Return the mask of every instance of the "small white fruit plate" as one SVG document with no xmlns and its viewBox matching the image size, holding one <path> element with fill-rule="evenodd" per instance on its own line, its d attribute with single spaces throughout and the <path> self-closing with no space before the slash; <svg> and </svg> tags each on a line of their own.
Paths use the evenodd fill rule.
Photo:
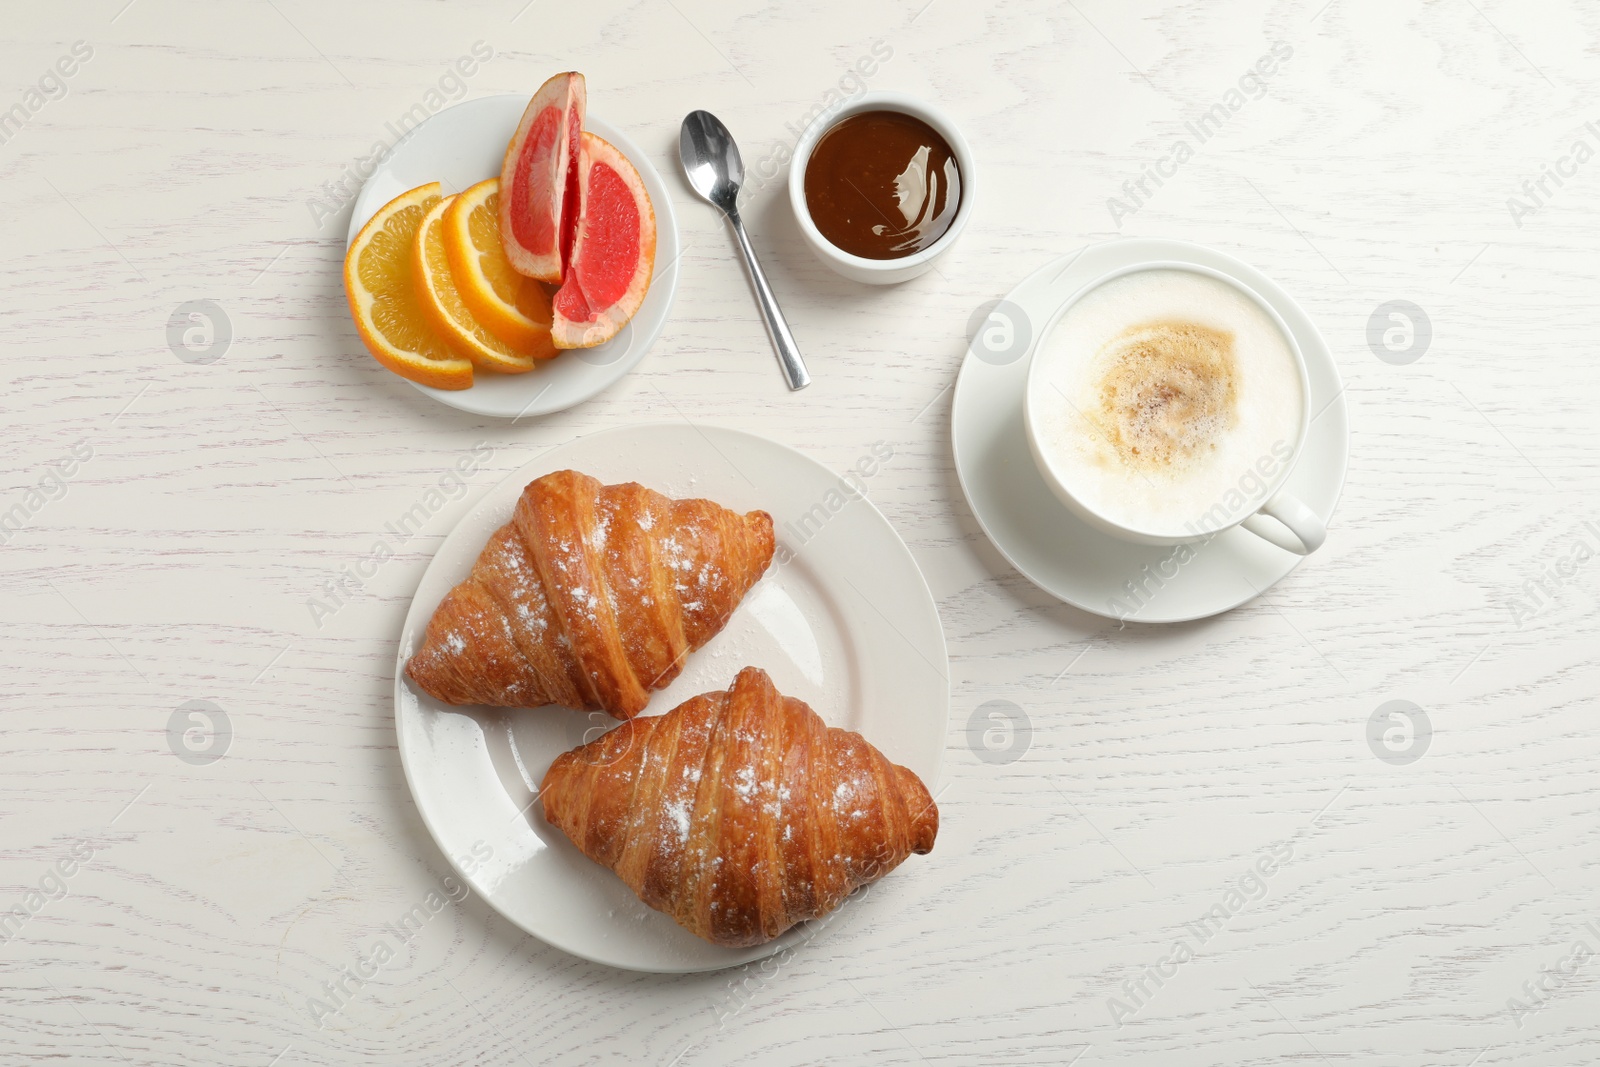
<svg viewBox="0 0 1600 1067">
<path fill-rule="evenodd" d="M 669 315 L 678 282 L 680 240 L 669 192 L 647 155 L 625 134 L 590 114 L 584 127 L 616 146 L 637 168 L 656 214 L 657 238 L 653 280 L 644 302 L 635 317 L 610 341 L 594 348 L 564 352 L 526 374 L 512 375 L 479 372 L 471 389 L 445 391 L 410 382 L 419 391 L 451 407 L 479 415 L 512 418 L 548 414 L 582 403 L 614 384 L 638 363 L 659 335 Z M 485 97 L 463 102 L 431 116 L 399 142 L 366 180 L 353 208 L 346 247 L 375 212 L 399 194 L 431 181 L 440 181 L 446 193 L 458 192 L 500 172 L 506 149 L 529 99 L 515 94 Z"/>
</svg>

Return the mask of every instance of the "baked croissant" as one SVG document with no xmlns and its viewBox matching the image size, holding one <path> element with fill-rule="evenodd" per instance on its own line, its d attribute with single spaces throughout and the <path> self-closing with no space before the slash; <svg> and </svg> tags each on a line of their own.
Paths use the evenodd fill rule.
<svg viewBox="0 0 1600 1067">
<path fill-rule="evenodd" d="M 688 653 L 702 646 L 723 628 L 736 606 L 767 568 L 775 548 L 771 516 L 758 510 L 742 516 L 705 499 L 674 500 L 635 483 L 610 485 L 566 469 L 543 476 L 525 487 L 510 521 L 494 533 L 467 578 L 444 598 L 429 622 L 422 647 L 407 663 L 407 674 L 425 692 L 447 703 L 524 707 L 558 704 L 581 709 L 599 708 L 623 719 L 645 709 L 651 690 L 665 687 L 678 676 Z"/>
<path fill-rule="evenodd" d="M 708 941 L 724 946 L 750 946 L 770 941 L 798 922 L 824 915 L 839 906 L 853 889 L 882 877 L 913 853 L 929 853 L 938 830 L 938 811 L 924 784 L 910 770 L 893 764 L 857 733 L 829 727 L 806 703 L 780 695 L 764 671 L 746 667 L 727 691 L 696 696 L 664 715 L 637 718 L 556 759 L 543 779 L 540 792 L 545 818 L 569 837 L 589 858 L 614 871 L 646 903 Z"/>
</svg>

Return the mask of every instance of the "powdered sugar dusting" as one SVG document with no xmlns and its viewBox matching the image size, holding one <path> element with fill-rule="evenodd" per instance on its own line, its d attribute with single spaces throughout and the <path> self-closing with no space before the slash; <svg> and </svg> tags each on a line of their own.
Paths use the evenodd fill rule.
<svg viewBox="0 0 1600 1067">
<path fill-rule="evenodd" d="M 676 831 L 678 843 L 682 844 L 688 840 L 690 824 L 689 802 L 687 798 L 681 798 L 665 807 L 665 813 Z"/>
</svg>

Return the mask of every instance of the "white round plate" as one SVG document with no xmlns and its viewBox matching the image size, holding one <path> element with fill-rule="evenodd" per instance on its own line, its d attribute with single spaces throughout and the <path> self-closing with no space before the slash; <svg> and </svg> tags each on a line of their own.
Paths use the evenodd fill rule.
<svg viewBox="0 0 1600 1067">
<path fill-rule="evenodd" d="M 680 242 L 670 194 L 648 156 L 625 134 L 592 115 L 585 116 L 585 128 L 615 145 L 637 168 L 656 214 L 657 236 L 654 275 L 645 300 L 636 315 L 612 340 L 596 348 L 564 352 L 523 375 L 477 372 L 474 385 L 467 390 L 441 390 L 410 382 L 415 388 L 449 406 L 480 415 L 516 418 L 560 411 L 587 400 L 612 385 L 636 365 L 657 338 L 668 317 L 678 282 Z M 364 184 L 354 206 L 347 238 L 347 248 L 375 211 L 401 193 L 431 181 L 440 181 L 446 193 L 458 192 L 501 172 L 504 154 L 529 99 L 511 93 L 466 101 L 432 115 L 399 142 Z"/>
<path fill-rule="evenodd" d="M 570 467 L 611 483 L 635 481 L 674 497 L 704 497 L 741 512 L 761 508 L 774 517 L 779 549 L 768 572 L 749 592 L 722 633 L 690 657 L 681 677 L 653 697 L 647 714 L 664 713 L 695 694 L 725 689 L 745 665 L 763 668 L 783 693 L 803 699 L 830 724 L 858 731 L 894 762 L 908 766 L 934 791 L 945 742 L 948 701 L 945 642 L 933 599 L 913 558 L 893 528 L 866 498 L 849 494 L 838 476 L 799 452 L 748 433 L 680 423 L 631 427 L 594 434 L 555 448 L 515 472 L 486 494 L 443 542 L 421 580 L 400 636 L 394 689 L 398 743 L 410 789 L 435 842 L 475 890 L 511 922 L 560 949 L 611 966 L 654 972 L 703 971 L 742 964 L 777 951 L 802 936 L 804 924 L 762 947 L 729 950 L 706 943 L 640 902 L 613 873 L 589 860 L 543 819 L 534 791 L 555 756 L 617 725 L 607 714 L 549 707 L 538 709 L 451 708 L 416 689 L 402 673 L 440 600 L 465 577 L 492 532 L 507 521 L 525 485 L 543 474 Z M 895 907 L 890 883 L 918 875 L 916 857 L 859 907 Z"/>
<path fill-rule="evenodd" d="M 1201 245 L 1162 239 L 1127 238 L 1087 247 L 1032 274 L 1007 296 L 1002 310 L 1014 333 L 997 332 L 995 347 L 971 338 L 953 398 L 952 435 L 958 477 L 978 522 L 1003 556 L 1034 584 L 1071 605 L 1102 616 L 1141 622 L 1180 622 L 1217 614 L 1254 598 L 1292 571 L 1303 559 L 1237 527 L 1179 553 L 1173 547 L 1129 544 L 1090 528 L 1065 508 L 1040 478 L 1024 436 L 1022 410 L 1029 364 L 1041 338 L 1034 336 L 1070 296 L 1108 271 L 1142 262 L 1165 261 L 1203 265 L 1238 280 L 1262 296 L 1281 316 L 1301 346 L 1309 374 L 1312 418 L 1302 452 L 1284 488 L 1307 504 L 1326 524 L 1331 519 L 1346 477 L 1349 432 L 1342 382 L 1330 350 L 1309 317 L 1283 289 L 1248 264 Z"/>
</svg>

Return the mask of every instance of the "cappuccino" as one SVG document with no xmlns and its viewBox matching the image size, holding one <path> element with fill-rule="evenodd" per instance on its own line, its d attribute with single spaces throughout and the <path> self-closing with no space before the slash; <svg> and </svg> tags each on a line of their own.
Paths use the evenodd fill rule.
<svg viewBox="0 0 1600 1067">
<path fill-rule="evenodd" d="M 1210 275 L 1179 269 L 1149 269 L 1119 276 L 1097 286 L 1074 303 L 1039 349 L 1028 404 L 1031 435 L 1040 460 L 1081 506 L 1120 527 L 1156 537 L 1190 539 L 1231 523 L 1254 511 L 1280 479 L 1297 445 L 1306 403 L 1297 355 L 1273 318 L 1247 293 Z"/>
</svg>

